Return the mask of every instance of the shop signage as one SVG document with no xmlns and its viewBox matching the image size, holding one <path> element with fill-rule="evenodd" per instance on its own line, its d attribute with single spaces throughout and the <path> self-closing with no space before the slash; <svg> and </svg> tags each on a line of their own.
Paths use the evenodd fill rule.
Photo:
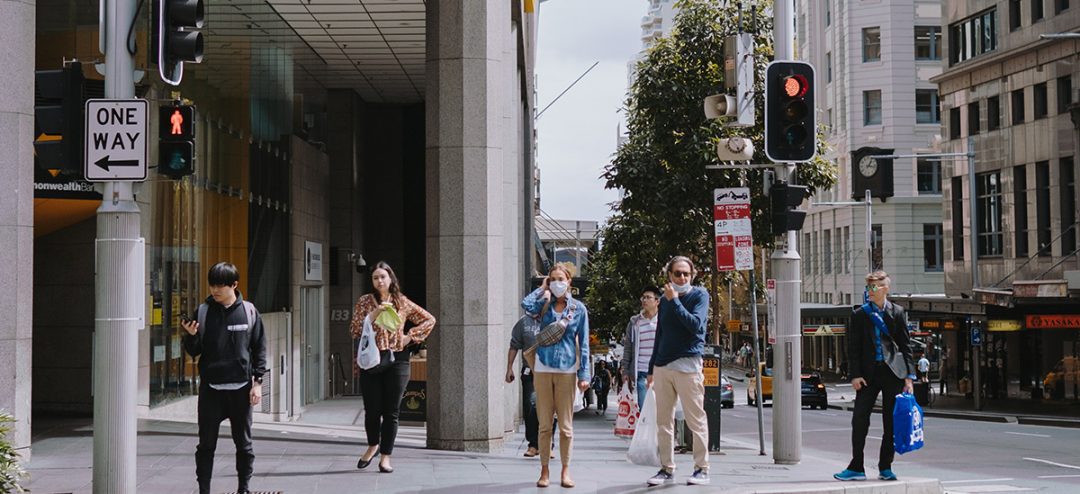
<svg viewBox="0 0 1080 494">
<path fill-rule="evenodd" d="M 954 320 L 928 319 L 923 319 L 919 321 L 919 328 L 923 331 L 940 331 L 945 330 L 950 331 L 957 330 L 958 326 Z"/>
<path fill-rule="evenodd" d="M 728 332 L 739 332 L 742 327 L 742 322 L 739 320 L 728 320 L 726 323 L 726 328 Z"/>
<path fill-rule="evenodd" d="M 1014 297 L 1023 298 L 1062 298 L 1067 297 L 1068 293 L 1067 282 L 1064 280 L 1040 280 L 1036 281 L 1017 281 L 1012 284 Z"/>
<path fill-rule="evenodd" d="M 1080 329 L 1080 314 L 1067 314 L 1063 315 L 1026 315 L 1025 326 L 1030 329 Z"/>
<path fill-rule="evenodd" d="M 819 325 L 803 325 L 803 336 L 825 336 L 844 335 L 846 332 L 846 326 L 833 324 L 823 324 Z"/>
<path fill-rule="evenodd" d="M 988 321 L 987 327 L 987 331 L 994 332 L 1020 331 L 1023 327 L 1022 321 L 1017 320 L 992 320 L 994 319 Z"/>
<path fill-rule="evenodd" d="M 305 255 L 304 259 L 305 273 L 305 281 L 322 281 L 322 263 L 323 259 L 322 250 L 322 244 L 305 240 Z"/>
</svg>

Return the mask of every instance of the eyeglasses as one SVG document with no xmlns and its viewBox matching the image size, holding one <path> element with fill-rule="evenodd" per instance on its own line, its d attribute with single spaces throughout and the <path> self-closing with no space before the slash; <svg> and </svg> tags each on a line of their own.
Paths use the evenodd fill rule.
<svg viewBox="0 0 1080 494">
<path fill-rule="evenodd" d="M 867 289 L 871 292 L 875 292 L 879 290 L 886 289 L 889 287 L 886 285 L 867 285 Z"/>
<path fill-rule="evenodd" d="M 693 274 L 692 273 L 687 271 L 672 271 L 671 274 L 675 277 L 689 277 Z"/>
</svg>

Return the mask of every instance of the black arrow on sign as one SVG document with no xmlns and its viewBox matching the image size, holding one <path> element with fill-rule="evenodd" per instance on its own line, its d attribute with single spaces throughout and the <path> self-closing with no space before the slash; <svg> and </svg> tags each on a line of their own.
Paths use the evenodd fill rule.
<svg viewBox="0 0 1080 494">
<path fill-rule="evenodd" d="M 108 154 L 95 162 L 95 165 L 103 169 L 108 172 L 110 166 L 117 167 L 128 167 L 139 166 L 140 164 L 139 160 L 122 160 L 110 161 Z"/>
</svg>

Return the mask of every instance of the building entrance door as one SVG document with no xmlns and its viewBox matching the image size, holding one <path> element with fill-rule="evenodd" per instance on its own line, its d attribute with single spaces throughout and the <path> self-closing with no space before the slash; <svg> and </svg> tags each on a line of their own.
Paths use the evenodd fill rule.
<svg viewBox="0 0 1080 494">
<path fill-rule="evenodd" d="M 301 303 L 300 312 L 303 359 L 302 372 L 302 394 L 305 405 L 323 399 L 323 353 L 324 332 L 323 317 L 323 289 L 319 287 L 301 287 Z"/>
</svg>

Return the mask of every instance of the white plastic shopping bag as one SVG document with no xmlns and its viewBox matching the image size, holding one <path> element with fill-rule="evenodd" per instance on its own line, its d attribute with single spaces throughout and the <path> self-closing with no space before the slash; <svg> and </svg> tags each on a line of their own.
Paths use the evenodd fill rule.
<svg viewBox="0 0 1080 494">
<path fill-rule="evenodd" d="M 629 461 L 637 465 L 659 467 L 660 463 L 658 452 L 656 413 L 656 403 L 655 394 L 652 389 L 649 389 L 639 416 L 627 455 Z"/>
<path fill-rule="evenodd" d="M 576 413 L 584 409 L 585 405 L 584 402 L 584 393 L 581 388 L 577 386 L 577 381 L 575 381 L 575 391 L 576 391 L 574 400 L 573 413 Z"/>
<path fill-rule="evenodd" d="M 628 386 L 623 386 L 618 397 L 618 413 L 615 425 L 614 434 L 619 437 L 632 438 L 634 434 L 639 413 L 637 402 L 630 391 Z"/>
<path fill-rule="evenodd" d="M 363 329 L 357 352 L 357 363 L 360 368 L 366 370 L 376 367 L 380 362 L 380 353 L 377 347 L 375 339 L 375 333 L 372 324 L 370 314 L 364 320 Z"/>
</svg>

